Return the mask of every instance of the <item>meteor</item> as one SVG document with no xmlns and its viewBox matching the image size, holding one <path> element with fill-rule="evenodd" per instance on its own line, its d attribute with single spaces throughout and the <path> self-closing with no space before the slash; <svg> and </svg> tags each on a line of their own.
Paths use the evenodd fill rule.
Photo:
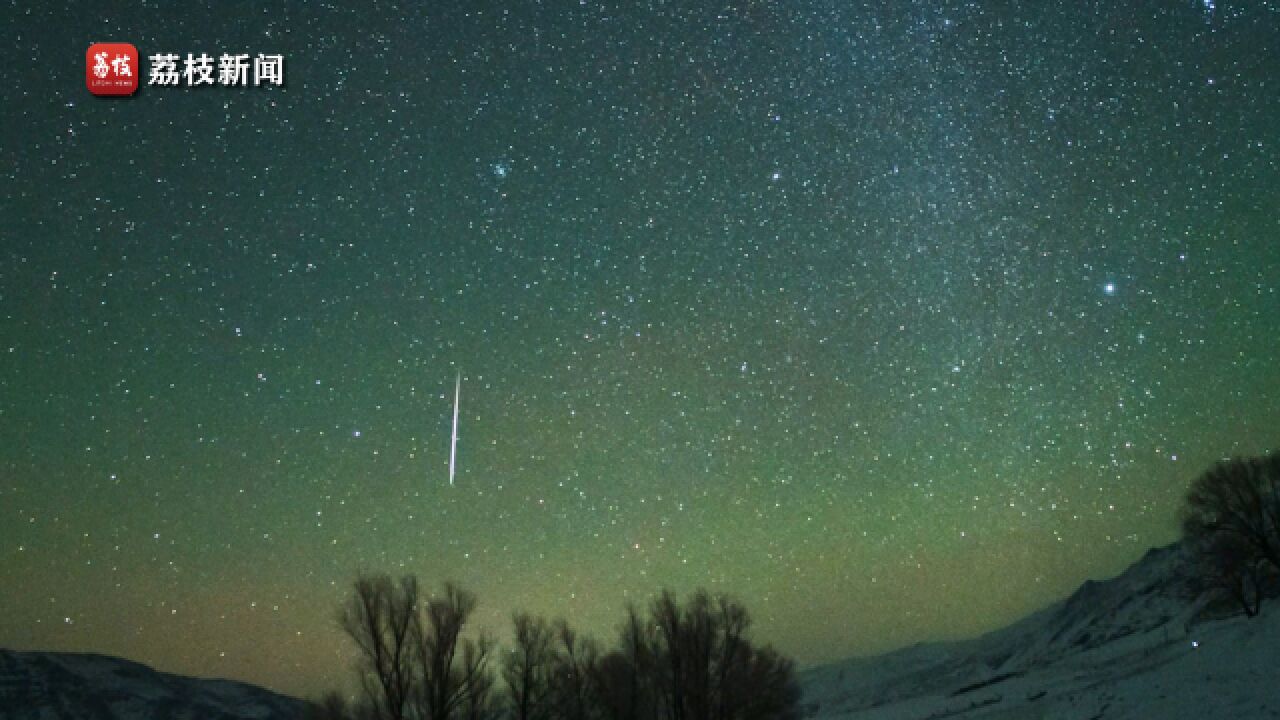
<svg viewBox="0 0 1280 720">
<path fill-rule="evenodd" d="M 449 482 L 450 486 L 454 485 L 456 462 L 456 451 L 458 435 L 459 406 L 460 394 L 460 370 L 456 378 L 454 403 L 449 466 Z"/>
</svg>

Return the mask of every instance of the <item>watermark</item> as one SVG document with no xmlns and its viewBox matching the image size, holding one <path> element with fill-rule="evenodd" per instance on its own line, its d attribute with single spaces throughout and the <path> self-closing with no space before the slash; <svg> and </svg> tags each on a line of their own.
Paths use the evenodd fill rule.
<svg viewBox="0 0 1280 720">
<path fill-rule="evenodd" d="M 128 43 L 95 43 L 86 51 L 86 85 L 89 91 L 95 95 L 108 96 L 132 95 L 137 90 L 139 83 L 139 55 L 136 47 Z"/>
<path fill-rule="evenodd" d="M 192 53 L 161 52 L 148 55 L 147 87 L 169 88 L 180 87 L 194 88 L 203 86 L 244 87 L 283 86 L 285 82 L 285 61 L 283 55 L 266 53 L 220 53 L 215 56 L 206 52 Z M 138 89 L 143 72 L 137 47 L 127 43 L 94 43 L 86 52 L 86 84 L 91 94 L 107 96 L 133 95 Z"/>
<path fill-rule="evenodd" d="M 271 85 L 280 86 L 284 85 L 284 59 L 282 55 L 259 53 L 251 57 L 248 53 L 234 54 L 222 53 L 216 59 L 210 54 L 202 52 L 198 54 L 158 53 L 149 56 L 149 86 L 174 87 L 179 86 L 192 87 L 217 85 L 227 87 L 239 87 Z"/>
</svg>

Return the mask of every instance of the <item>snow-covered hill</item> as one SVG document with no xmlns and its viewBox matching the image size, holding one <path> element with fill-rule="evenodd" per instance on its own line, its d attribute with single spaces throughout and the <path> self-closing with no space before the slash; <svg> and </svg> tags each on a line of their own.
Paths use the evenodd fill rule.
<svg viewBox="0 0 1280 720">
<path fill-rule="evenodd" d="M 1264 614 L 1252 620 L 1210 609 L 1207 597 L 1187 591 L 1187 552 L 1178 544 L 1152 550 L 1122 574 L 1106 581 L 1085 583 L 1072 596 L 999 631 L 969 641 L 920 645 L 876 657 L 855 659 L 808 670 L 800 674 L 809 716 L 885 720 L 940 718 L 1167 718 L 1280 718 L 1280 608 L 1264 605 Z"/>
<path fill-rule="evenodd" d="M 254 686 L 231 681 L 197 679 L 162 673 L 137 663 L 102 655 L 0 651 L 0 720 L 293 720 L 302 714 L 302 702 Z"/>
</svg>

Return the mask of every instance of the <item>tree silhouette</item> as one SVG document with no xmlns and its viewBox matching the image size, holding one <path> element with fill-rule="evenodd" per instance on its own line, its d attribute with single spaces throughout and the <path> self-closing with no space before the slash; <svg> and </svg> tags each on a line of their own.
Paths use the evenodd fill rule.
<svg viewBox="0 0 1280 720">
<path fill-rule="evenodd" d="M 482 635 L 478 641 L 465 641 L 462 665 L 464 672 L 465 683 L 468 688 L 458 715 L 464 720 L 484 720 L 498 716 L 498 708 L 493 694 L 494 680 L 489 664 L 492 654 L 493 643 L 490 637 Z"/>
<path fill-rule="evenodd" d="M 449 720 L 453 718 L 477 719 L 491 715 L 492 677 L 488 666 L 493 642 L 483 635 L 477 640 L 461 638 L 461 632 L 476 604 L 475 596 L 447 582 L 441 595 L 422 604 L 418 583 L 414 576 L 406 576 L 396 583 L 388 575 L 363 576 L 356 581 L 353 595 L 339 611 L 339 625 L 354 641 L 358 650 L 357 669 L 367 705 L 364 712 L 379 720 Z"/>
<path fill-rule="evenodd" d="M 551 678 L 551 702 L 555 716 L 564 720 L 591 720 L 597 716 L 598 710 L 593 699 L 594 689 L 592 685 L 593 669 L 599 661 L 599 649 L 593 639 L 579 635 L 562 619 L 553 623 L 552 632 L 555 645 L 552 659 Z"/>
<path fill-rule="evenodd" d="M 792 662 L 769 647 L 758 647 L 749 640 L 750 617 L 735 599 L 698 590 L 682 604 L 671 591 L 663 591 L 651 602 L 647 615 L 628 605 L 615 647 L 604 653 L 593 639 L 579 634 L 565 620 L 550 621 L 522 612 L 513 615 L 513 648 L 503 656 L 501 671 L 505 691 L 499 703 L 490 666 L 494 645 L 488 637 L 464 638 L 461 634 L 476 606 L 475 596 L 447 582 L 441 594 L 424 602 L 416 579 L 409 575 L 396 582 L 386 575 L 361 577 L 339 613 L 340 624 L 359 649 L 357 667 L 365 703 L 350 708 L 335 695 L 312 707 L 315 717 L 327 720 L 483 720 L 509 715 L 514 720 L 787 720 L 798 717 L 799 692 Z"/>
<path fill-rule="evenodd" d="M 552 651 L 552 629 L 544 618 L 518 612 L 513 616 L 514 636 L 514 647 L 507 656 L 502 673 L 508 689 L 510 714 L 513 720 L 544 720 L 549 717 L 550 709 Z"/>
<path fill-rule="evenodd" d="M 619 630 L 618 647 L 598 660 L 592 674 L 600 714 L 608 720 L 652 720 L 659 717 L 653 680 L 655 673 L 653 652 L 655 633 L 653 624 L 644 618 L 634 604 L 626 606 L 626 616 Z"/>
<path fill-rule="evenodd" d="M 794 665 L 770 648 L 757 648 L 744 637 L 751 622 L 746 611 L 737 601 L 723 595 L 713 597 L 699 589 L 682 608 L 670 592 L 664 592 L 652 603 L 651 612 L 656 631 L 652 654 L 656 659 L 656 685 L 659 689 L 659 701 L 668 720 L 747 720 L 797 717 L 800 692 L 794 678 Z"/>
<path fill-rule="evenodd" d="M 339 624 L 355 642 L 360 653 L 357 669 L 365 696 L 377 717 L 389 720 L 405 720 L 414 687 L 413 648 L 414 642 L 412 635 L 417 625 L 418 584 L 415 578 L 407 576 L 396 585 L 389 576 L 363 576 L 356 581 L 353 595 L 339 612 Z"/>
<path fill-rule="evenodd" d="M 469 704 L 470 695 L 483 680 L 479 676 L 487 671 L 487 659 L 493 643 L 483 636 L 479 641 L 460 639 L 461 630 L 476 606 L 475 596 L 451 583 L 445 583 L 443 595 L 428 601 L 424 614 L 417 616 L 414 635 L 421 681 L 417 695 L 419 715 L 426 720 L 448 720 L 455 716 L 458 709 Z"/>
<path fill-rule="evenodd" d="M 1218 463 L 1193 481 L 1185 499 L 1182 517 L 1183 535 L 1195 553 L 1202 583 L 1226 592 L 1239 602 L 1246 615 L 1255 615 L 1270 582 L 1280 570 L 1280 453 L 1261 457 L 1237 458 Z"/>
<path fill-rule="evenodd" d="M 1212 538 L 1199 554 L 1202 581 L 1210 587 L 1223 590 L 1240 605 L 1242 611 L 1248 617 L 1253 617 L 1259 612 L 1266 573 L 1266 563 L 1253 548 L 1240 540 L 1237 536 L 1222 534 Z"/>
</svg>

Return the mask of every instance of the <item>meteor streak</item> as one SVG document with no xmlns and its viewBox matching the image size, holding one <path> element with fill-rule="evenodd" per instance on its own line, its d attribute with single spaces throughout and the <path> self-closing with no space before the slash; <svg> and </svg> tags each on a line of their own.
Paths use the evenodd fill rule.
<svg viewBox="0 0 1280 720">
<path fill-rule="evenodd" d="M 450 486 L 454 485 L 456 462 L 456 451 L 458 435 L 459 404 L 460 394 L 460 370 L 456 378 L 454 403 L 449 466 L 449 482 Z"/>
</svg>

